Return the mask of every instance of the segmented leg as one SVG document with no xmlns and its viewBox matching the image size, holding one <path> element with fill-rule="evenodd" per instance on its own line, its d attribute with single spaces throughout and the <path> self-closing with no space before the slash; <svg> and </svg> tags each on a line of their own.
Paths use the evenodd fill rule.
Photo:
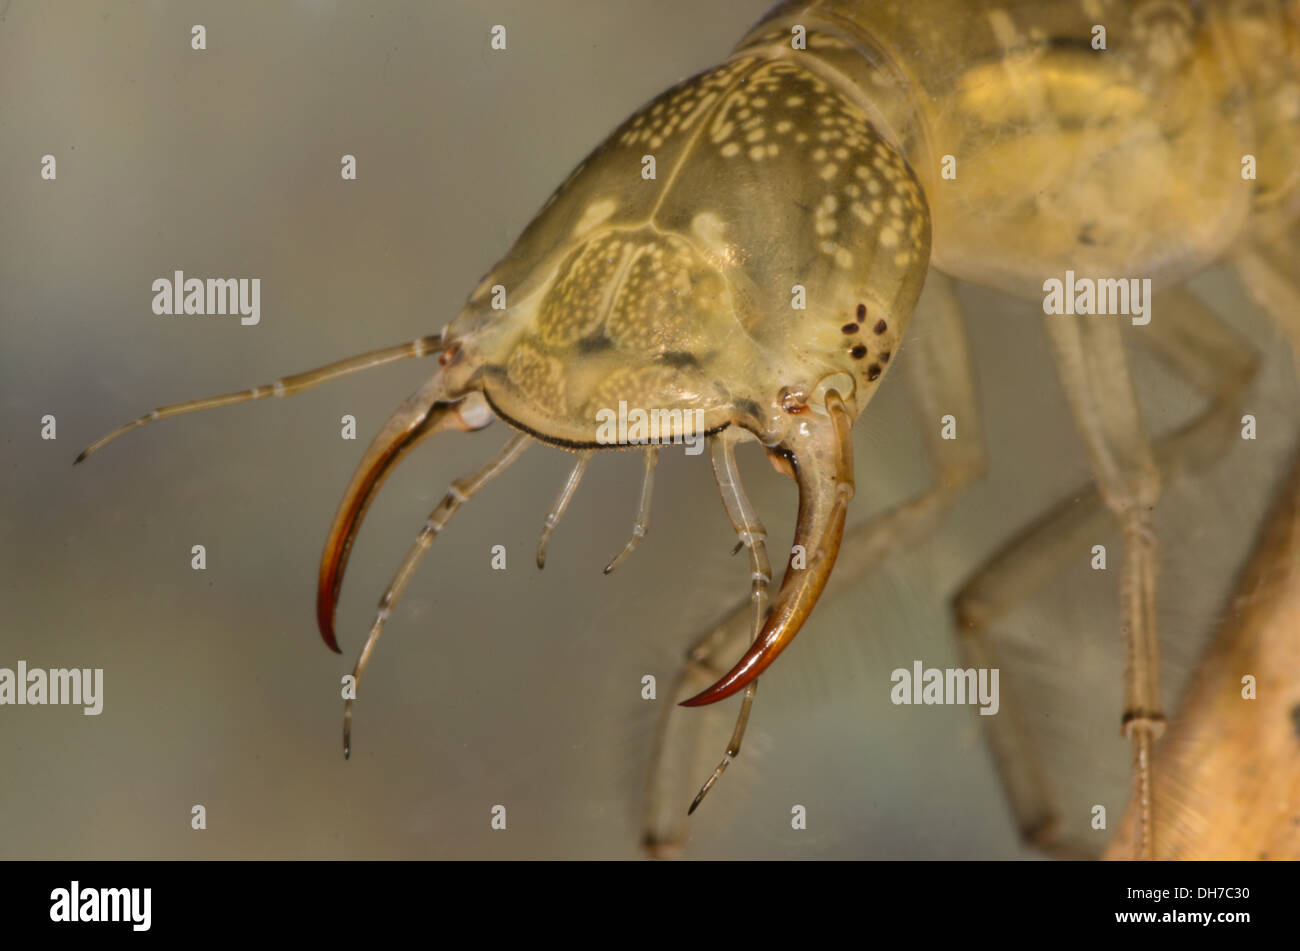
<svg viewBox="0 0 1300 951">
<path fill-rule="evenodd" d="M 564 514 L 583 476 L 593 454 L 593 449 L 577 453 L 577 459 L 545 520 L 537 550 L 536 559 L 539 570 L 544 568 L 548 543 L 555 528 Z"/>
<path fill-rule="evenodd" d="M 854 587 L 892 551 L 915 544 L 932 532 L 966 484 L 984 474 L 985 452 L 964 321 L 949 278 L 931 270 L 905 345 L 906 355 L 900 368 L 915 394 L 928 456 L 937 463 L 934 485 L 920 495 L 873 518 L 845 533 L 837 564 L 822 597 L 833 597 Z M 674 854 L 685 840 L 687 826 L 676 797 L 685 791 L 692 769 L 707 768 L 707 762 L 696 763 L 700 750 L 700 717 L 675 705 L 666 710 L 658 728 L 648 780 L 644 844 L 649 853 L 661 858 Z M 690 696 L 725 670 L 725 661 L 753 640 L 752 595 L 691 647 L 674 696 Z M 959 440 L 945 440 L 940 437 L 940 417 L 954 413 L 960 421 Z"/>
<path fill-rule="evenodd" d="M 1298 372 L 1300 372 L 1300 288 L 1292 276 L 1300 259 L 1293 247 L 1288 247 L 1281 237 L 1273 241 L 1244 248 L 1233 257 L 1233 264 L 1247 293 L 1255 303 L 1268 314 L 1276 328 L 1288 338 L 1293 349 Z"/>
<path fill-rule="evenodd" d="M 1201 416 L 1155 445 L 1154 456 L 1162 481 L 1170 482 L 1189 469 L 1199 468 L 1221 458 L 1231 434 L 1234 418 L 1259 362 L 1248 346 L 1190 294 L 1176 288 L 1156 300 L 1161 318 L 1142 328 L 1138 338 L 1177 373 L 1211 398 L 1211 404 Z M 967 580 L 952 601 L 956 627 L 968 661 L 978 666 L 998 666 L 990 638 L 991 627 L 1018 603 L 1028 598 L 1045 580 L 1060 571 L 1105 530 L 1109 516 L 1095 481 L 1067 494 L 1057 506 L 1018 533 Z M 1003 681 L 1001 713 L 985 724 L 1003 784 L 1024 840 L 1052 854 L 1073 857 L 1079 853 L 1059 839 L 1059 819 L 1047 781 L 1020 719 L 1020 706 Z M 1143 814 L 1144 786 L 1135 790 L 1135 812 Z"/>
<path fill-rule="evenodd" d="M 80 463 L 108 443 L 129 431 L 154 421 L 178 415 L 271 397 L 284 397 L 296 394 L 342 376 L 405 359 L 438 353 L 443 349 L 440 335 L 425 337 L 403 344 L 344 359 L 306 372 L 282 378 L 274 383 L 236 392 L 160 407 L 108 433 L 83 451 L 73 463 Z"/>
<path fill-rule="evenodd" d="M 765 529 L 744 491 L 734 453 L 737 429 L 732 428 L 710 439 L 711 458 L 715 476 L 727 514 L 736 532 L 740 545 L 749 549 L 751 566 L 752 640 L 759 635 L 768 611 L 768 591 L 771 580 L 771 568 L 765 545 Z M 729 743 L 720 762 L 700 789 L 688 810 L 688 815 L 692 814 L 740 750 L 758 683 L 757 679 L 746 686 L 741 707 Z"/>
<path fill-rule="evenodd" d="M 1300 802 L 1300 757 L 1296 752 L 1296 704 L 1300 697 L 1300 482 L 1300 460 L 1297 456 L 1258 532 L 1254 549 L 1212 642 L 1200 662 L 1156 755 L 1157 772 L 1163 780 L 1156 791 L 1159 816 L 1179 814 L 1183 821 L 1162 826 L 1156 858 L 1183 860 L 1248 860 L 1293 858 L 1300 853 L 1300 823 L 1295 821 L 1296 804 Z M 1123 858 L 1132 851 L 1133 828 L 1129 814 L 1107 849 L 1107 857 Z M 1242 702 L 1242 672 L 1257 675 L 1258 700 Z"/>
<path fill-rule="evenodd" d="M 1151 754 L 1165 721 L 1159 694 L 1159 654 L 1156 609 L 1157 540 L 1152 515 L 1161 491 L 1160 478 L 1142 422 L 1118 324 L 1115 320 L 1066 319 L 1050 315 L 1044 320 L 1065 394 L 1090 459 L 1102 500 L 1119 521 L 1124 543 L 1121 588 L 1121 628 L 1125 652 L 1125 701 L 1121 730 L 1132 742 L 1135 804 L 1139 810 L 1139 856 L 1144 859 L 1153 856 L 1151 806 Z"/>
<path fill-rule="evenodd" d="M 413 574 L 416 567 L 436 536 L 447 524 L 458 508 L 513 463 L 532 441 L 531 436 L 517 432 L 501 450 L 476 472 L 453 481 L 444 497 L 430 515 L 380 601 L 374 621 L 353 670 L 353 693 L 359 689 L 359 683 L 385 623 Z M 345 757 L 350 756 L 350 740 L 353 700 L 348 698 L 345 702 L 343 737 Z"/>
<path fill-rule="evenodd" d="M 644 474 L 637 516 L 631 536 L 625 546 L 609 563 L 602 572 L 607 575 L 616 569 L 635 549 L 647 532 L 651 505 L 655 470 L 657 466 L 659 447 L 647 445 L 644 449 Z"/>
</svg>

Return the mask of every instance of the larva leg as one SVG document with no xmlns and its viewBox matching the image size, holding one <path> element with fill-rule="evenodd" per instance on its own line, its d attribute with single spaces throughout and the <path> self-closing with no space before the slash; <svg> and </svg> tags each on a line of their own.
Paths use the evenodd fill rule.
<svg viewBox="0 0 1300 951">
<path fill-rule="evenodd" d="M 687 838 L 687 813 L 683 802 L 691 783 L 699 781 L 696 770 L 708 769 L 708 762 L 702 759 L 701 711 L 688 710 L 671 702 L 665 705 L 657 730 L 648 773 L 643 847 L 653 858 L 670 858 L 679 853 Z M 733 611 L 727 620 L 706 634 L 688 653 L 673 689 L 672 700 L 692 696 L 712 683 L 727 670 L 728 658 L 744 650 L 752 641 L 752 618 L 748 600 Z"/>
<path fill-rule="evenodd" d="M 1253 551 L 1214 639 L 1202 658 L 1156 756 L 1157 771 L 1164 781 L 1156 789 L 1158 816 L 1178 811 L 1186 818 L 1159 835 L 1157 858 L 1188 860 L 1243 860 L 1295 858 L 1300 852 L 1300 823 L 1294 822 L 1295 806 L 1300 800 L 1300 756 L 1296 756 L 1295 709 L 1300 697 L 1300 502 L 1300 459 L 1298 455 L 1260 528 Z M 1106 850 L 1109 856 L 1124 858 L 1132 849 L 1132 818 L 1130 814 Z M 1243 703 L 1241 677 L 1244 671 L 1258 676 L 1258 700 Z"/>
<path fill-rule="evenodd" d="M 1293 245 L 1289 246 L 1280 238 L 1272 242 L 1244 248 L 1234 256 L 1233 264 L 1250 298 L 1267 313 L 1277 329 L 1286 336 L 1292 346 L 1298 368 L 1300 368 L 1300 289 L 1293 275 L 1300 258 Z"/>
<path fill-rule="evenodd" d="M 1125 699 L 1121 730 L 1132 740 L 1134 796 L 1138 811 L 1138 858 L 1152 858 L 1151 786 L 1151 758 L 1154 744 L 1165 724 L 1159 693 L 1159 655 L 1156 608 L 1157 543 L 1153 515 L 1161 490 L 1158 470 L 1142 422 L 1117 320 L 1082 320 L 1048 316 L 1045 320 L 1062 386 L 1091 463 L 1102 501 L 1120 523 L 1124 545 L 1121 581 L 1121 628 L 1125 653 Z"/>
<path fill-rule="evenodd" d="M 594 450 L 585 450 L 577 454 L 577 459 L 552 507 L 545 520 L 537 550 L 536 559 L 539 570 L 544 568 L 548 543 L 555 528 L 564 514 L 583 476 L 593 454 Z"/>
<path fill-rule="evenodd" d="M 658 459 L 658 446 L 646 446 L 644 450 L 644 474 L 637 516 L 631 536 L 623 549 L 605 567 L 603 573 L 607 575 L 616 569 L 635 549 L 647 532 L 653 492 L 654 476 Z"/>
<path fill-rule="evenodd" d="M 1162 318 L 1141 329 L 1140 338 L 1171 368 L 1211 398 L 1211 405 L 1202 415 L 1158 443 L 1153 453 L 1161 478 L 1168 483 L 1186 470 L 1197 468 L 1222 457 L 1240 401 L 1257 368 L 1257 360 L 1246 344 L 1213 316 L 1198 300 L 1180 289 L 1161 296 L 1157 305 Z M 1109 515 L 1094 481 L 1066 495 L 1057 506 L 1022 530 L 968 579 L 953 600 L 956 627 L 968 660 L 977 666 L 998 666 L 989 636 L 993 625 L 1048 578 L 1060 571 L 1105 530 Z M 1052 795 L 1018 715 L 1018 706 L 1004 683 L 1001 714 L 985 726 L 1013 813 L 1026 841 L 1052 854 L 1073 857 L 1076 853 L 1058 840 L 1058 818 Z"/>
<path fill-rule="evenodd" d="M 846 533 L 823 599 L 853 588 L 892 551 L 915 544 L 932 532 L 966 484 L 982 475 L 987 463 L 964 323 L 951 281 L 936 271 L 931 271 L 907 340 L 901 369 L 907 378 L 920 411 L 928 455 L 936 461 L 935 485 L 916 497 L 890 509 Z M 709 766 L 700 760 L 700 718 L 697 712 L 671 705 L 663 712 L 648 776 L 644 845 L 651 855 L 662 857 L 674 854 L 687 838 L 686 812 L 681 802 L 695 769 Z M 692 646 L 675 689 L 675 697 L 692 696 L 726 670 L 726 661 L 753 641 L 753 594 Z M 958 417 L 960 428 L 957 440 L 940 439 L 939 420 L 948 413 Z"/>
<path fill-rule="evenodd" d="M 734 454 L 737 429 L 732 428 L 710 439 L 711 458 L 715 476 L 725 508 L 741 545 L 749 550 L 751 567 L 752 639 L 756 638 L 761 630 L 768 611 L 768 590 L 771 580 L 771 567 L 766 549 L 764 528 L 744 490 Z M 730 740 L 721 760 L 697 794 L 688 811 L 688 815 L 694 812 L 740 750 L 758 683 L 757 679 L 746 686 L 741 707 Z"/>
<path fill-rule="evenodd" d="M 273 383 L 241 391 L 160 407 L 122 426 L 102 437 L 83 451 L 73 463 L 80 463 L 108 443 L 129 431 L 154 421 L 178 415 L 271 397 L 284 397 L 293 395 L 340 377 L 393 362 L 414 357 L 421 357 L 442 351 L 441 336 L 425 337 L 403 344 L 344 359 L 309 371 L 283 378 Z"/>
<path fill-rule="evenodd" d="M 513 463 L 532 441 L 532 437 L 517 432 L 501 450 L 476 472 L 453 481 L 444 497 L 430 515 L 381 599 L 370 631 L 353 669 L 353 695 L 359 688 L 359 683 L 384 626 L 420 561 L 435 537 L 447 524 L 458 508 Z M 345 699 L 343 739 L 345 757 L 350 756 L 350 741 L 353 699 Z"/>
</svg>

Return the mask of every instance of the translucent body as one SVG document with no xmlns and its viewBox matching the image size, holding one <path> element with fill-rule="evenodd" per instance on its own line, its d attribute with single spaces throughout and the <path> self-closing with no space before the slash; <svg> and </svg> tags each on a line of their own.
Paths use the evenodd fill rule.
<svg viewBox="0 0 1300 951">
<path fill-rule="evenodd" d="M 860 414 L 894 353 L 927 267 L 1024 295 L 1039 296 L 1042 278 L 1070 268 L 1172 283 L 1214 260 L 1250 231 L 1277 229 L 1296 213 L 1296 4 L 1080 3 L 802 3 L 783 6 L 753 32 L 730 61 L 670 90 L 629 119 L 565 183 L 444 334 L 235 394 L 159 410 L 118 431 L 194 409 L 287 394 L 367 366 L 442 351 L 443 370 L 405 404 L 368 450 L 327 542 L 318 601 L 322 632 L 333 647 L 333 609 L 352 538 L 376 485 L 401 453 L 433 431 L 483 428 L 492 416 L 478 390 L 510 423 L 545 441 L 571 447 L 598 447 L 597 413 L 617 406 L 701 411 L 702 419 L 677 417 L 694 432 L 737 427 L 715 441 L 715 463 L 742 545 L 762 542 L 733 473 L 729 442 L 742 427 L 787 455 L 801 481 L 798 543 L 811 541 L 809 564 L 792 564 L 756 653 L 735 668 L 751 682 L 810 613 L 835 560 L 853 482 L 846 417 Z M 386 594 L 357 668 L 357 676 L 421 555 L 460 505 L 519 454 L 526 442 L 519 436 L 478 473 L 457 482 L 434 510 Z M 1077 359 L 1072 390 L 1100 389 L 1124 374 L 1121 358 L 1108 379 Z M 1129 704 L 1124 715 L 1152 732 L 1160 710 Z M 1126 536 L 1147 547 L 1151 527 L 1134 518 Z M 1258 161 L 1259 181 L 1249 183 L 1238 171 L 1248 153 Z M 1087 43 L 1097 19 L 1109 28 L 1105 50 Z M 1135 561 L 1145 581 L 1154 576 L 1154 551 Z M 755 593 L 766 584 L 765 556 L 754 559 Z M 951 179 L 938 173 L 947 155 L 957 159 Z M 806 32 L 807 49 L 790 45 L 796 27 Z M 510 303 L 497 311 L 498 284 Z M 754 599 L 759 626 L 767 602 Z M 746 682 L 728 674 L 731 693 Z"/>
</svg>

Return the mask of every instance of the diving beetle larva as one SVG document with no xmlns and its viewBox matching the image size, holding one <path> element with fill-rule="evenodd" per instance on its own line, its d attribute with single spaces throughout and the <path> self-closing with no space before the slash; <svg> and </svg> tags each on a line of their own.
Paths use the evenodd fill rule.
<svg viewBox="0 0 1300 951">
<path fill-rule="evenodd" d="M 575 466 L 546 521 L 537 563 L 593 452 L 644 444 L 645 476 L 635 535 L 608 571 L 644 536 L 658 445 L 706 439 L 724 507 L 750 560 L 752 595 L 742 624 L 752 644 L 685 704 L 700 705 L 745 693 L 733 740 L 691 810 L 738 752 L 758 678 L 795 637 L 828 583 L 842 546 L 884 546 L 924 534 L 985 465 L 978 421 L 938 459 L 936 485 L 867 534 L 843 535 L 855 478 L 850 432 L 905 345 L 930 367 L 931 404 L 976 413 L 960 318 L 946 276 L 1040 302 L 1058 373 L 1097 479 L 1096 513 L 1110 513 L 1124 535 L 1121 626 L 1127 668 L 1122 724 L 1132 744 L 1138 856 L 1152 855 L 1151 755 L 1164 720 L 1158 679 L 1156 507 L 1163 468 L 1180 466 L 1235 409 L 1254 361 L 1179 284 L 1216 262 L 1231 261 L 1283 329 L 1297 332 L 1286 256 L 1300 205 L 1300 2 L 1270 2 L 814 2 L 796 0 L 773 9 L 722 64 L 675 86 L 635 113 L 573 171 L 443 332 L 241 392 L 157 409 L 93 443 L 78 462 L 126 430 L 175 414 L 300 391 L 360 369 L 436 353 L 440 369 L 399 408 L 367 449 L 331 526 L 319 574 L 317 617 L 323 639 L 337 651 L 333 615 L 351 545 L 375 491 L 396 462 L 419 441 L 442 430 L 479 431 L 499 416 L 515 434 L 478 472 L 455 482 L 427 521 L 384 596 L 353 673 L 359 681 L 383 627 L 421 557 L 457 509 L 536 441 L 575 452 Z M 1195 428 L 1153 446 L 1138 408 L 1121 328 L 1170 362 L 1214 401 Z M 799 487 L 798 522 L 786 572 L 769 608 L 770 567 L 763 528 L 740 483 L 735 446 L 756 440 Z M 958 621 L 976 657 L 1014 574 L 1042 539 L 1031 532 L 971 578 L 957 598 Z M 1052 817 L 1030 788 L 1009 775 L 1007 788 L 1026 836 L 1050 845 Z M 904 333 L 933 264 L 941 331 L 913 343 Z M 639 413 L 661 421 L 654 444 L 621 424 L 610 439 L 605 423 Z M 993 727 L 994 745 L 1005 765 L 1014 741 Z M 1052 288 L 1066 288 L 1067 310 L 1051 309 Z"/>
</svg>

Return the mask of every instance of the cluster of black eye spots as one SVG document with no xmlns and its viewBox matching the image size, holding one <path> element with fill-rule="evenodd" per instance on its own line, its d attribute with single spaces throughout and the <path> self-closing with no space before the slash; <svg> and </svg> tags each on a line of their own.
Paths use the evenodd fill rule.
<svg viewBox="0 0 1300 951">
<path fill-rule="evenodd" d="M 863 303 L 858 303 L 856 310 L 856 323 L 845 323 L 840 330 L 846 335 L 852 335 L 859 332 L 859 325 L 867 319 L 867 306 Z M 888 362 L 891 355 L 890 351 L 885 351 L 880 354 L 879 363 L 871 363 L 866 370 L 868 380 L 873 382 L 879 378 L 883 372 L 880 364 Z M 862 359 L 868 354 L 868 348 L 859 342 L 851 348 L 849 352 L 853 359 L 858 360 Z M 886 332 L 888 325 L 884 320 L 880 318 L 873 327 L 875 335 L 880 335 Z"/>
</svg>

